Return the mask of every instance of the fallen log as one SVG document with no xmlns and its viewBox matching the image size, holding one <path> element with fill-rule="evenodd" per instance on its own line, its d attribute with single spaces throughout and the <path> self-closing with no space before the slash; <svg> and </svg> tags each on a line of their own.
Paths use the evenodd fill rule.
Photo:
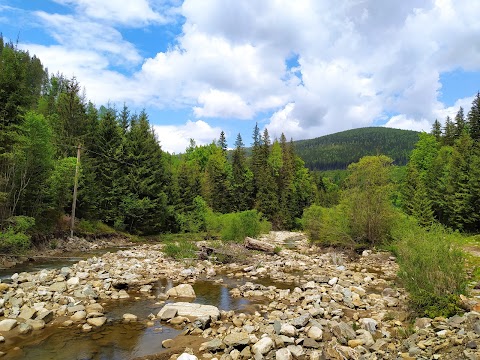
<svg viewBox="0 0 480 360">
<path fill-rule="evenodd" d="M 274 252 L 275 246 L 266 242 L 254 239 L 250 237 L 246 237 L 244 243 L 245 247 L 249 249 L 272 253 Z"/>
</svg>

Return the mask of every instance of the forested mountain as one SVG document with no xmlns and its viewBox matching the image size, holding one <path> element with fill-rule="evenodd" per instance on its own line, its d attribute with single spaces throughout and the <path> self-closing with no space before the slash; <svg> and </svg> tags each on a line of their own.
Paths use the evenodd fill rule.
<svg viewBox="0 0 480 360">
<path fill-rule="evenodd" d="M 394 164 L 399 165 L 405 165 L 408 161 L 409 156 L 415 144 L 418 140 L 419 133 L 414 131 L 396 129 L 381 127 L 368 127 L 349 130 L 312 139 L 306 140 L 294 141 L 296 153 L 305 161 L 305 165 L 311 170 L 325 170 L 346 169 L 349 164 L 356 162 L 364 156 L 383 154 L 388 156 L 394 160 Z"/>
</svg>

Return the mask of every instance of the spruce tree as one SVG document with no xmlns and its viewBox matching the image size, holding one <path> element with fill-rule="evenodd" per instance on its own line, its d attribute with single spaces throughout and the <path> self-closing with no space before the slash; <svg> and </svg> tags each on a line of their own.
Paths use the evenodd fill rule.
<svg viewBox="0 0 480 360">
<path fill-rule="evenodd" d="M 442 135 L 441 123 L 436 119 L 432 126 L 431 134 L 435 137 L 435 139 L 439 142 L 441 141 Z"/>
<path fill-rule="evenodd" d="M 232 155 L 232 196 L 231 200 L 235 211 L 244 211 L 250 209 L 253 205 L 252 193 L 253 191 L 253 174 L 247 166 L 247 162 L 245 150 L 242 138 L 239 132 L 235 142 L 235 148 Z"/>
<path fill-rule="evenodd" d="M 456 129 L 454 124 L 449 116 L 447 116 L 443 132 L 443 145 L 446 145 L 451 146 L 454 144 L 455 138 Z"/>
<path fill-rule="evenodd" d="M 468 114 L 468 126 L 470 133 L 471 138 L 475 141 L 479 141 L 480 139 L 480 92 L 477 92 L 477 94 L 472 103 L 471 109 L 470 110 Z"/>
<path fill-rule="evenodd" d="M 464 115 L 464 111 L 462 107 L 460 107 L 455 117 L 454 123 L 455 127 L 454 138 L 456 139 L 460 138 L 460 137 L 465 130 L 466 132 L 466 124 Z"/>
</svg>

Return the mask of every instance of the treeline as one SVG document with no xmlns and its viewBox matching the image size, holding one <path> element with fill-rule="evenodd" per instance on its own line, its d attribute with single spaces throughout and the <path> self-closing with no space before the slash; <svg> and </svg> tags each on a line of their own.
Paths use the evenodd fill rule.
<svg viewBox="0 0 480 360">
<path fill-rule="evenodd" d="M 406 183 L 403 191 L 404 207 L 407 213 L 416 217 L 422 225 L 429 225 L 435 220 L 453 229 L 476 233 L 480 232 L 480 94 L 477 94 L 466 117 L 461 107 L 457 113 L 454 119 L 447 117 L 443 126 L 438 120 L 435 121 L 430 134 L 421 134 L 419 141 L 416 145 L 407 168 Z"/>
<path fill-rule="evenodd" d="M 345 169 L 352 163 L 356 162 L 364 156 L 384 154 L 393 159 L 396 165 L 405 165 L 408 161 L 410 153 L 418 139 L 418 132 L 407 130 L 394 129 L 381 127 L 368 127 L 366 128 L 354 129 L 320 137 L 314 139 L 295 141 L 295 145 L 297 153 L 305 162 L 306 166 L 311 170 L 317 170 L 324 171 L 328 170 Z"/>
<path fill-rule="evenodd" d="M 64 215 L 70 212 L 78 146 L 81 154 L 77 212 L 77 218 L 103 222 L 117 229 L 140 234 L 202 230 L 201 207 L 206 207 L 217 213 L 241 212 L 252 209 L 260 213 L 277 228 L 293 228 L 305 207 L 315 201 L 317 190 L 315 181 L 283 134 L 280 139 L 271 140 L 266 129 L 261 133 L 257 125 L 254 130 L 251 156 L 247 156 L 242 138 L 238 135 L 232 156 L 227 156 L 225 133 L 221 133 L 218 141 L 204 146 L 197 146 L 193 140 L 182 156 L 173 156 L 162 150 L 145 111 L 133 115 L 125 104 L 121 110 L 111 106 L 98 108 L 86 98 L 76 78 L 68 79 L 59 74 L 50 76 L 37 58 L 0 39 L 0 227 L 0 243 L 19 236 L 35 222 L 35 232 L 48 232 L 59 226 Z"/>
</svg>

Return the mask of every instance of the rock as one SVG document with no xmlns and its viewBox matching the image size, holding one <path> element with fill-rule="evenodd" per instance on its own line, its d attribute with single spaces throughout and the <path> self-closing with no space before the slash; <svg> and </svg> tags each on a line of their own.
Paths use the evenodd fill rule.
<svg viewBox="0 0 480 360">
<path fill-rule="evenodd" d="M 49 291 L 55 292 L 62 293 L 67 289 L 67 285 L 65 281 L 60 281 L 62 282 L 56 282 L 49 286 Z"/>
<path fill-rule="evenodd" d="M 373 334 L 374 333 L 375 333 L 378 322 L 373 319 L 369 318 L 363 318 L 359 320 L 360 323 L 362 328 L 368 331 Z"/>
<path fill-rule="evenodd" d="M 225 345 L 235 347 L 248 345 L 250 342 L 250 337 L 248 333 L 240 332 L 238 333 L 233 333 L 226 335 L 223 341 Z"/>
<path fill-rule="evenodd" d="M 293 325 L 289 324 L 283 324 L 281 327 L 280 333 L 287 336 L 292 337 L 296 335 L 297 331 L 295 327 Z"/>
<path fill-rule="evenodd" d="M 277 350 L 275 354 L 275 359 L 278 360 L 291 360 L 293 359 L 292 354 L 288 348 L 283 348 L 278 350 Z"/>
<path fill-rule="evenodd" d="M 302 357 L 305 353 L 303 349 L 300 345 L 291 345 L 287 346 L 287 348 L 291 353 L 295 359 L 298 359 Z"/>
<path fill-rule="evenodd" d="M 128 313 L 124 314 L 123 313 L 123 318 L 124 322 L 133 322 L 137 321 L 138 317 L 136 315 Z"/>
<path fill-rule="evenodd" d="M 298 328 L 306 326 L 311 318 L 311 314 L 310 313 L 306 313 L 306 314 L 300 316 L 290 321 L 290 324 Z"/>
<path fill-rule="evenodd" d="M 192 355 L 187 353 L 183 353 L 176 359 L 179 360 L 198 360 L 198 358 L 194 355 Z"/>
<path fill-rule="evenodd" d="M 70 318 L 72 321 L 77 322 L 84 321 L 82 320 L 86 319 L 87 314 L 86 311 L 78 311 L 74 313 Z"/>
<path fill-rule="evenodd" d="M 86 310 L 87 314 L 96 313 L 103 313 L 104 311 L 104 309 L 102 305 L 98 303 L 92 303 L 94 304 L 89 304 L 83 309 L 78 309 L 81 310 Z"/>
<path fill-rule="evenodd" d="M 316 349 L 320 348 L 321 344 L 314 340 L 310 338 L 306 338 L 305 340 L 304 338 L 303 347 L 306 348 L 311 348 Z"/>
<path fill-rule="evenodd" d="M 152 285 L 143 285 L 140 289 L 139 291 L 142 292 L 150 292 L 152 288 Z"/>
<path fill-rule="evenodd" d="M 308 360 L 321 360 L 321 353 L 318 351 L 312 351 L 310 355 L 310 359 Z"/>
<path fill-rule="evenodd" d="M 338 278 L 336 277 L 331 278 L 328 282 L 328 284 L 332 286 L 336 284 L 338 280 Z"/>
<path fill-rule="evenodd" d="M 32 331 L 32 326 L 27 323 L 22 323 L 20 324 L 19 324 L 17 328 L 18 328 L 20 334 L 26 334 Z"/>
<path fill-rule="evenodd" d="M 225 349 L 225 344 L 219 339 L 214 339 L 206 343 L 201 344 L 204 346 L 205 346 L 206 350 L 213 352 L 214 352 Z"/>
<path fill-rule="evenodd" d="M 79 277 L 70 277 L 72 278 L 68 279 L 66 283 L 68 287 L 74 287 L 78 285 L 79 285 L 80 280 Z"/>
<path fill-rule="evenodd" d="M 178 310 L 176 308 L 171 307 L 162 309 L 157 315 L 161 320 L 165 321 L 169 320 L 173 318 L 178 315 L 177 314 Z"/>
<path fill-rule="evenodd" d="M 310 339 L 311 338 L 316 341 L 321 340 L 322 340 L 323 334 L 323 333 L 322 329 L 321 329 L 316 326 L 312 326 L 307 333 L 307 335 Z"/>
<path fill-rule="evenodd" d="M 258 354 L 263 355 L 267 353 L 274 347 L 274 343 L 272 339 L 269 337 L 264 337 L 252 346 L 252 351 L 254 354 Z"/>
<path fill-rule="evenodd" d="M 42 320 L 36 320 L 30 319 L 25 322 L 31 326 L 33 330 L 40 330 L 44 328 L 45 326 L 45 322 Z"/>
<path fill-rule="evenodd" d="M 217 321 L 220 317 L 220 312 L 218 308 L 214 306 L 210 305 L 204 305 L 193 303 L 177 302 L 179 303 L 173 303 L 167 304 L 161 309 L 157 315 L 158 318 L 162 318 L 163 314 L 170 309 L 177 309 L 177 316 L 185 316 L 194 319 L 205 316 L 209 316 L 213 321 Z"/>
<path fill-rule="evenodd" d="M 107 319 L 104 315 L 103 317 L 95 317 L 87 319 L 87 323 L 91 325 L 96 327 L 100 327 L 104 325 Z"/>
<path fill-rule="evenodd" d="M 341 323 L 335 323 L 332 328 L 332 332 L 338 340 L 339 342 L 343 344 L 347 344 L 348 340 L 354 339 L 356 338 L 356 334 L 352 327 L 344 322 L 339 322 Z"/>
<path fill-rule="evenodd" d="M 175 343 L 173 339 L 167 339 L 162 341 L 162 346 L 165 348 L 171 348 L 174 344 Z"/>
<path fill-rule="evenodd" d="M 86 323 L 82 325 L 82 331 L 87 332 L 91 331 L 92 327 L 90 324 Z"/>
<path fill-rule="evenodd" d="M 184 323 L 189 321 L 190 320 L 186 317 L 182 316 L 177 316 L 175 317 L 168 322 L 172 325 L 180 325 L 184 324 Z"/>
<path fill-rule="evenodd" d="M 193 298 L 197 297 L 196 296 L 196 295 L 193 288 L 190 284 L 181 284 L 177 286 L 170 289 L 166 292 L 166 295 L 170 297 Z"/>
<path fill-rule="evenodd" d="M 46 323 L 48 323 L 53 320 L 53 316 L 54 316 L 53 312 L 50 310 L 43 309 L 37 313 L 36 320 L 42 320 Z"/>
<path fill-rule="evenodd" d="M 5 319 L 1 321 L 0 322 L 0 332 L 13 330 L 12 329 L 17 325 L 17 320 L 13 319 Z"/>
<path fill-rule="evenodd" d="M 71 314 L 72 314 L 78 311 L 83 311 L 85 310 L 85 306 L 80 304 L 80 305 L 71 306 L 67 307 L 67 312 Z"/>
<path fill-rule="evenodd" d="M 0 283 L 0 292 L 4 292 L 8 290 L 10 287 L 10 285 L 5 283 Z"/>
<path fill-rule="evenodd" d="M 476 342 L 474 341 L 469 341 L 468 343 L 467 341 L 466 347 L 469 349 L 477 349 L 477 347 L 478 347 Z"/>
<path fill-rule="evenodd" d="M 204 330 L 210 326 L 211 321 L 211 317 L 209 316 L 202 316 L 195 319 L 194 324 L 193 322 L 194 327 L 199 329 Z"/>
<path fill-rule="evenodd" d="M 24 306 L 19 316 L 18 317 L 23 319 L 25 320 L 32 319 L 35 315 L 37 311 L 34 309 Z"/>
</svg>

